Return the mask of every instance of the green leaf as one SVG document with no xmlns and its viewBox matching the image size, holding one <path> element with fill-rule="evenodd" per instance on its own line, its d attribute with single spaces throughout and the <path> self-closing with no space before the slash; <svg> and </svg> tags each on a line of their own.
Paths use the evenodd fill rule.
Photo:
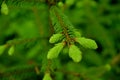
<svg viewBox="0 0 120 80">
<path fill-rule="evenodd" d="M 57 41 L 61 40 L 63 35 L 59 33 L 57 34 L 53 34 L 50 39 L 49 42 L 52 43 L 59 42 Z"/>
<path fill-rule="evenodd" d="M 52 49 L 50 49 L 47 55 L 47 58 L 50 59 L 57 58 L 59 54 L 63 48 L 64 47 L 64 43 L 60 43 L 56 44 Z"/>
<path fill-rule="evenodd" d="M 0 48 L 0 55 L 2 55 L 2 54 L 5 50 L 6 49 L 6 45 L 1 45 Z"/>
<path fill-rule="evenodd" d="M 81 37 L 81 33 L 77 31 L 74 31 L 74 35 L 77 37 Z"/>
<path fill-rule="evenodd" d="M 6 4 L 4 0 L 1 6 L 1 13 L 7 15 L 8 15 L 9 10 L 7 5 Z"/>
<path fill-rule="evenodd" d="M 14 46 L 11 46 L 9 50 L 8 49 L 8 54 L 11 56 L 14 52 Z"/>
<path fill-rule="evenodd" d="M 50 73 L 45 73 L 44 78 L 43 76 L 43 80 L 52 80 L 51 75 L 50 77 Z"/>
<path fill-rule="evenodd" d="M 76 38 L 76 42 L 77 42 L 81 45 L 86 48 L 94 49 L 98 48 L 98 47 L 95 41 L 91 39 L 88 39 L 83 37 L 81 38 Z"/>
<path fill-rule="evenodd" d="M 82 58 L 82 53 L 78 47 L 74 45 L 71 45 L 69 49 L 69 55 L 73 60 L 75 62 L 80 62 Z"/>
</svg>

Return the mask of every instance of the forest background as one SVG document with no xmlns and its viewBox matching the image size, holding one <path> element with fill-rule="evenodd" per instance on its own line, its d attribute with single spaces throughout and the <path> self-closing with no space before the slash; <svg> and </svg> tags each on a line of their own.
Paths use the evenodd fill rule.
<svg viewBox="0 0 120 80">
<path fill-rule="evenodd" d="M 82 59 L 81 61 L 77 63 L 72 60 L 68 55 L 68 54 L 67 50 L 63 50 L 57 58 L 50 60 L 47 59 L 47 55 L 50 48 L 51 49 L 54 45 L 50 43 L 49 42 L 49 38 L 55 33 L 53 29 L 53 25 L 51 25 L 49 10 L 50 4 L 55 1 L 53 0 L 5 0 L 5 4 L 7 5 L 8 9 L 8 14 L 4 11 L 0 13 L 0 80 L 41 80 L 45 77 L 45 73 L 50 75 L 46 76 L 51 78 L 48 80 L 81 80 L 120 80 L 120 0 L 56 0 L 59 1 L 55 3 L 58 7 L 68 18 L 75 28 L 79 31 L 81 35 L 87 38 L 94 39 L 98 46 L 99 47 L 95 50 L 91 49 L 87 49 L 83 47 L 80 46 L 82 53 Z M 2 5 L 3 1 L 4 0 L 0 0 L 0 5 Z M 4 48 L 2 47 L 6 45 L 8 46 L 3 49 Z M 12 51 L 10 51 L 10 48 L 12 48 Z M 1 10 L 2 8 L 4 6 L 1 6 Z"/>
</svg>

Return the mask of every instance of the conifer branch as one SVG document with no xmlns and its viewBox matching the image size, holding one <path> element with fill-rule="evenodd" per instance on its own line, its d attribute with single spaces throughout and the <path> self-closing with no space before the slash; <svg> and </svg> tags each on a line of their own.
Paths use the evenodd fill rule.
<svg viewBox="0 0 120 80">
<path fill-rule="evenodd" d="M 3 1 L 5 1 L 5 3 L 9 6 L 16 6 L 19 7 L 17 6 L 22 7 L 29 7 L 38 6 L 38 4 L 46 4 L 45 0 L 4 0 L 0 0 L 0 4 L 2 4 Z"/>
<path fill-rule="evenodd" d="M 67 27 L 65 26 L 62 20 L 57 11 L 54 11 L 56 16 L 57 17 L 60 24 L 63 29 L 63 33 L 66 37 L 67 41 L 66 41 L 69 47 L 71 42 L 72 41 L 68 33 Z"/>
<path fill-rule="evenodd" d="M 9 41 L 4 45 L 8 46 L 15 45 L 28 43 L 30 42 L 37 41 L 41 39 L 47 39 L 49 37 L 39 37 L 37 38 L 24 39 L 16 39 Z"/>
<path fill-rule="evenodd" d="M 57 17 L 58 21 L 60 24 L 60 26 L 63 30 L 62 34 L 63 33 L 65 35 L 67 44 L 68 44 L 69 47 L 70 45 L 72 41 L 72 40 L 68 32 L 68 26 L 65 25 L 64 23 L 65 23 L 62 18 L 59 14 L 59 12 L 55 9 L 53 9 L 54 11 L 55 16 Z M 53 7 L 55 7 L 54 5 Z"/>
</svg>

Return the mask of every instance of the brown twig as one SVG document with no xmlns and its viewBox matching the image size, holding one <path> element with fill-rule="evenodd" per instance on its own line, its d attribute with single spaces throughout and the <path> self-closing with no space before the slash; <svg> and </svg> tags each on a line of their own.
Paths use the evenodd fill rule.
<svg viewBox="0 0 120 80">
<path fill-rule="evenodd" d="M 70 45 L 72 40 L 69 35 L 68 33 L 67 26 L 65 25 L 58 12 L 54 10 L 56 17 L 57 17 L 60 24 L 63 29 L 63 33 L 66 37 L 67 41 L 66 41 L 69 47 Z"/>
</svg>

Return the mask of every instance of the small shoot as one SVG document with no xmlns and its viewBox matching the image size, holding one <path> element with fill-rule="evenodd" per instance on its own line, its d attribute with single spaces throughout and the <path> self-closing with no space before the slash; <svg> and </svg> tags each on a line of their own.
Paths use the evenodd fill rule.
<svg viewBox="0 0 120 80">
<path fill-rule="evenodd" d="M 69 57 L 72 58 L 73 61 L 76 62 L 80 62 L 82 58 L 82 53 L 78 47 L 73 44 L 74 45 L 70 45 L 69 52 Z"/>
<path fill-rule="evenodd" d="M 62 39 L 63 37 L 63 35 L 59 33 L 57 34 L 53 34 L 50 38 L 49 42 L 51 43 L 55 43 Z"/>
<path fill-rule="evenodd" d="M 75 39 L 76 41 L 77 42 L 81 45 L 86 48 L 93 49 L 97 49 L 98 47 L 95 41 L 91 39 L 86 39 L 88 38 L 80 37 L 82 38 L 77 38 Z"/>
<path fill-rule="evenodd" d="M 50 73 L 45 73 L 44 78 L 43 76 L 43 80 L 52 80 L 51 75 L 50 77 Z"/>
<path fill-rule="evenodd" d="M 9 11 L 7 4 L 6 4 L 4 0 L 1 5 L 1 13 L 5 15 L 8 15 Z"/>
<path fill-rule="evenodd" d="M 47 58 L 50 59 L 57 58 L 59 54 L 63 48 L 65 44 L 63 42 L 61 43 L 56 44 L 53 48 L 50 49 L 47 55 Z"/>
<path fill-rule="evenodd" d="M 13 44 L 9 49 L 8 52 L 8 53 L 10 56 L 13 55 L 15 49 Z"/>
</svg>

